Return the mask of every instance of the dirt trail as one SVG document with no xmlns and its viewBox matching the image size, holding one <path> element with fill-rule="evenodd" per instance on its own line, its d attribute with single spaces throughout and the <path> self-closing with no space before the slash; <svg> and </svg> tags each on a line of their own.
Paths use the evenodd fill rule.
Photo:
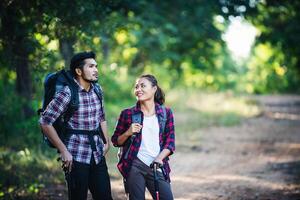
<svg viewBox="0 0 300 200">
<path fill-rule="evenodd" d="M 257 98 L 264 108 L 264 112 L 260 117 L 245 120 L 242 124 L 234 127 L 214 127 L 197 130 L 202 136 L 199 145 L 180 144 L 171 159 L 172 173 L 172 186 L 175 199 L 221 199 L 260 199 L 265 200 L 269 199 L 283 200 L 300 199 L 300 96 L 265 96 Z M 115 199 L 124 199 L 122 191 L 122 184 L 120 180 L 112 180 Z"/>
</svg>

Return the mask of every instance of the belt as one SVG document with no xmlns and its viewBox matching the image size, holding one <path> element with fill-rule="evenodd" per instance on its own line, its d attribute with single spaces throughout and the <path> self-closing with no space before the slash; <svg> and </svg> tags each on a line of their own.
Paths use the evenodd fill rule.
<svg viewBox="0 0 300 200">
<path fill-rule="evenodd" d="M 92 149 L 92 151 L 97 151 L 95 141 L 93 137 L 95 135 L 99 135 L 100 137 L 100 131 L 99 129 L 95 130 L 81 130 L 67 129 L 66 133 L 67 132 L 69 134 L 76 134 L 87 135 Z"/>
</svg>

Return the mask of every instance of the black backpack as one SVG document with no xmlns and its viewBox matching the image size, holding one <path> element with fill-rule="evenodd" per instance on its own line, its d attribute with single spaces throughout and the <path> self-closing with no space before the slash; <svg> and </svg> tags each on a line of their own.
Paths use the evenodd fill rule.
<svg viewBox="0 0 300 200">
<path fill-rule="evenodd" d="M 61 90 L 66 86 L 68 86 L 71 92 L 71 99 L 69 103 L 66 111 L 60 116 L 58 118 L 53 124 L 53 126 L 57 132 L 58 135 L 63 142 L 65 139 L 65 135 L 66 127 L 67 123 L 77 109 L 79 104 L 78 85 L 74 80 L 72 75 L 70 71 L 60 70 L 61 71 L 54 72 L 47 75 L 44 80 L 44 96 L 43 101 L 42 108 L 38 110 L 39 117 L 41 114 L 52 100 L 57 92 Z M 99 98 L 102 104 L 102 89 L 97 83 L 93 83 L 95 92 Z M 54 146 L 43 132 L 43 139 L 46 144 L 50 147 L 55 148 Z M 102 139 L 104 137 L 101 135 Z"/>
</svg>

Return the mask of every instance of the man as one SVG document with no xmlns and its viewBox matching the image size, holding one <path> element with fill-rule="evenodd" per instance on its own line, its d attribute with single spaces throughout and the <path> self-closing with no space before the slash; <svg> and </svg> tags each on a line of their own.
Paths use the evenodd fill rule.
<svg viewBox="0 0 300 200">
<path fill-rule="evenodd" d="M 66 86 L 56 94 L 43 113 L 40 119 L 40 123 L 43 131 L 50 141 L 58 150 L 60 154 L 62 162 L 62 166 L 65 172 L 68 188 L 69 200 L 83 200 L 87 199 L 87 193 L 89 188 L 94 200 L 102 200 L 112 199 L 110 181 L 106 163 L 105 156 L 110 146 L 107 130 L 107 126 L 103 104 L 103 98 L 100 99 L 97 95 L 95 89 L 98 78 L 98 66 L 95 60 L 95 54 L 92 52 L 82 52 L 73 56 L 71 60 L 70 67 L 71 72 L 78 87 L 79 103 L 78 108 L 69 119 L 66 126 L 66 136 L 63 142 L 58 135 L 53 125 L 56 119 L 66 111 L 71 98 L 71 93 L 70 88 Z M 98 132 L 102 131 L 104 138 L 102 138 Z"/>
</svg>

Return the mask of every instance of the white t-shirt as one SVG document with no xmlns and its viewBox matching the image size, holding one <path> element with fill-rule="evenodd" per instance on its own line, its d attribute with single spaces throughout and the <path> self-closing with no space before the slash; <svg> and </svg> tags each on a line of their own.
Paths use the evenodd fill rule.
<svg viewBox="0 0 300 200">
<path fill-rule="evenodd" d="M 142 132 L 142 138 L 141 145 L 138 152 L 137 157 L 147 165 L 149 166 L 158 155 L 160 153 L 159 136 L 159 126 L 158 119 L 156 115 L 153 115 L 148 117 L 144 116 Z"/>
</svg>

